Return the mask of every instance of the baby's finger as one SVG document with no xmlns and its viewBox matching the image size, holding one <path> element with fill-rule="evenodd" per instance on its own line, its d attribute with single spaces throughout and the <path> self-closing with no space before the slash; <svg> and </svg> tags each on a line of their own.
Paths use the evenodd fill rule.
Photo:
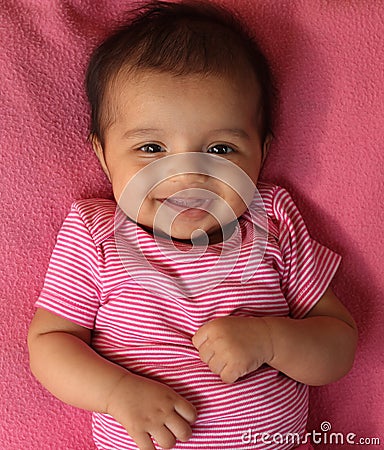
<svg viewBox="0 0 384 450">
<path fill-rule="evenodd" d="M 201 345 L 206 341 L 208 337 L 207 335 L 205 326 L 203 325 L 204 326 L 200 327 L 192 338 L 192 342 L 194 346 L 197 350 L 199 350 Z"/>
<path fill-rule="evenodd" d="M 246 373 L 242 374 L 241 374 L 238 369 L 234 369 L 232 365 L 226 365 L 221 371 L 220 373 L 220 377 L 223 382 L 228 384 L 233 383 L 239 378 Z"/>
<path fill-rule="evenodd" d="M 185 442 L 191 437 L 192 432 L 191 428 L 184 418 L 182 418 L 179 414 L 175 413 L 168 417 L 165 422 L 165 425 L 178 440 Z"/>
<path fill-rule="evenodd" d="M 140 450 L 156 450 L 152 440 L 149 434 L 145 432 L 141 432 L 143 433 L 138 433 L 134 435 L 132 433 L 131 436 L 132 438 L 135 442 Z"/>
<path fill-rule="evenodd" d="M 226 367 L 227 365 L 226 361 L 225 361 L 217 356 L 218 355 L 214 355 L 210 360 L 208 364 L 208 365 L 212 373 L 222 376 L 221 375 L 223 371 Z"/>
<path fill-rule="evenodd" d="M 174 408 L 177 413 L 184 419 L 189 423 L 191 424 L 195 423 L 195 422 L 197 418 L 197 413 L 195 407 L 189 402 L 181 397 L 180 397 L 178 401 L 175 403 Z"/>
<path fill-rule="evenodd" d="M 209 340 L 207 338 L 200 346 L 198 350 L 199 350 L 199 355 L 201 360 L 207 364 L 209 364 L 211 360 L 215 355 L 215 351 Z"/>
<path fill-rule="evenodd" d="M 170 449 L 175 446 L 176 442 L 176 439 L 173 433 L 165 426 L 162 426 L 152 432 L 151 433 L 156 442 L 164 449 Z"/>
</svg>

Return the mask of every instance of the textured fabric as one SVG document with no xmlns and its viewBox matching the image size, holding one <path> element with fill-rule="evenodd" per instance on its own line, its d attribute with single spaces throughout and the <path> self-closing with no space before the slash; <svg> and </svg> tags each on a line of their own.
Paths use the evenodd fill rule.
<svg viewBox="0 0 384 450">
<path fill-rule="evenodd" d="M 205 273 L 216 267 L 223 254 L 222 244 L 208 246 L 205 253 L 194 261 L 193 255 L 184 253 L 191 247 L 181 243 L 173 254 L 161 253 L 153 236 L 129 220 L 116 220 L 116 204 L 111 200 L 95 199 L 75 202 L 60 232 L 37 306 L 45 308 L 93 331 L 93 347 L 103 356 L 135 372 L 164 382 L 193 403 L 199 412 L 189 443 L 178 443 L 176 448 L 195 449 L 213 448 L 218 449 L 240 448 L 242 435 L 248 431 L 275 433 L 304 433 L 307 419 L 308 388 L 265 365 L 232 385 L 224 384 L 201 360 L 191 341 L 193 335 L 201 325 L 215 318 L 229 315 L 252 316 L 289 316 L 302 319 L 318 301 L 332 279 L 340 260 L 338 255 L 311 239 L 300 214 L 287 191 L 281 187 L 260 183 L 258 187 L 267 212 L 269 233 L 264 256 L 259 266 L 255 266 L 252 277 L 242 284 L 242 273 L 258 261 L 250 257 L 253 244 L 257 238 L 257 229 L 252 222 L 252 216 L 248 211 L 240 218 L 238 227 L 229 240 L 229 244 L 241 235 L 241 253 L 229 252 L 223 269 L 233 254 L 238 257 L 227 276 L 218 285 L 184 295 L 180 286 L 201 283 Z M 94 436 L 99 448 L 132 449 L 136 447 L 121 426 L 107 415 L 93 414 Z M 246 448 L 264 448 L 262 444 L 254 444 Z M 116 237 L 124 236 L 124 246 Z M 292 448 L 279 444 L 278 449 Z"/>
</svg>

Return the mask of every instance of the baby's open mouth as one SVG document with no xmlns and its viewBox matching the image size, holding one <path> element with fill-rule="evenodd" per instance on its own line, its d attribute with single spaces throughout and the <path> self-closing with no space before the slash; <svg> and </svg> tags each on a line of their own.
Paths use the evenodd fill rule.
<svg viewBox="0 0 384 450">
<path fill-rule="evenodd" d="M 202 219 L 205 215 L 209 213 L 212 207 L 214 200 L 213 198 L 187 197 L 175 196 L 164 198 L 159 200 L 169 208 L 176 212 L 177 214 L 189 219 L 193 220 Z"/>
</svg>

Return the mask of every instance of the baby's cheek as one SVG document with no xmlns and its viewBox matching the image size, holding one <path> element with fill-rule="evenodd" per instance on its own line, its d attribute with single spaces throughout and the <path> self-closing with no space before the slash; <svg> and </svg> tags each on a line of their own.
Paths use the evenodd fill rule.
<svg viewBox="0 0 384 450">
<path fill-rule="evenodd" d="M 157 205 L 155 200 L 145 199 L 139 206 L 138 210 L 135 211 L 136 218 L 132 218 L 134 221 L 151 229 L 153 229 L 155 225 L 159 228 L 159 220 L 157 220 L 158 223 L 156 224 L 156 215 L 158 212 L 160 204 Z"/>
<path fill-rule="evenodd" d="M 223 191 L 222 198 L 218 203 L 215 212 L 214 210 L 215 215 L 218 219 L 221 225 L 227 224 L 236 220 L 246 211 L 247 207 L 246 203 L 247 199 L 243 198 L 230 187 L 226 187 Z"/>
</svg>

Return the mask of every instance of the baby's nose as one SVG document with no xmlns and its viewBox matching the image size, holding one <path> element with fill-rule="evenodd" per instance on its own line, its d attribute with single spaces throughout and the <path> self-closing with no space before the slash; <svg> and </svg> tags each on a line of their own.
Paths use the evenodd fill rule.
<svg viewBox="0 0 384 450">
<path fill-rule="evenodd" d="M 167 169 L 166 177 L 171 179 L 171 181 L 187 183 L 187 185 L 192 184 L 200 184 L 205 183 L 210 176 L 212 176 L 213 171 L 211 167 L 211 159 L 204 157 L 206 155 L 196 152 L 192 152 L 190 153 L 186 153 L 182 155 L 177 155 L 177 157 L 173 157 Z"/>
<path fill-rule="evenodd" d="M 178 173 L 174 175 L 170 175 L 167 177 L 170 182 L 175 184 L 179 184 L 185 188 L 201 187 L 208 182 L 209 176 L 203 173 L 191 172 L 187 171 L 184 173 Z"/>
</svg>

